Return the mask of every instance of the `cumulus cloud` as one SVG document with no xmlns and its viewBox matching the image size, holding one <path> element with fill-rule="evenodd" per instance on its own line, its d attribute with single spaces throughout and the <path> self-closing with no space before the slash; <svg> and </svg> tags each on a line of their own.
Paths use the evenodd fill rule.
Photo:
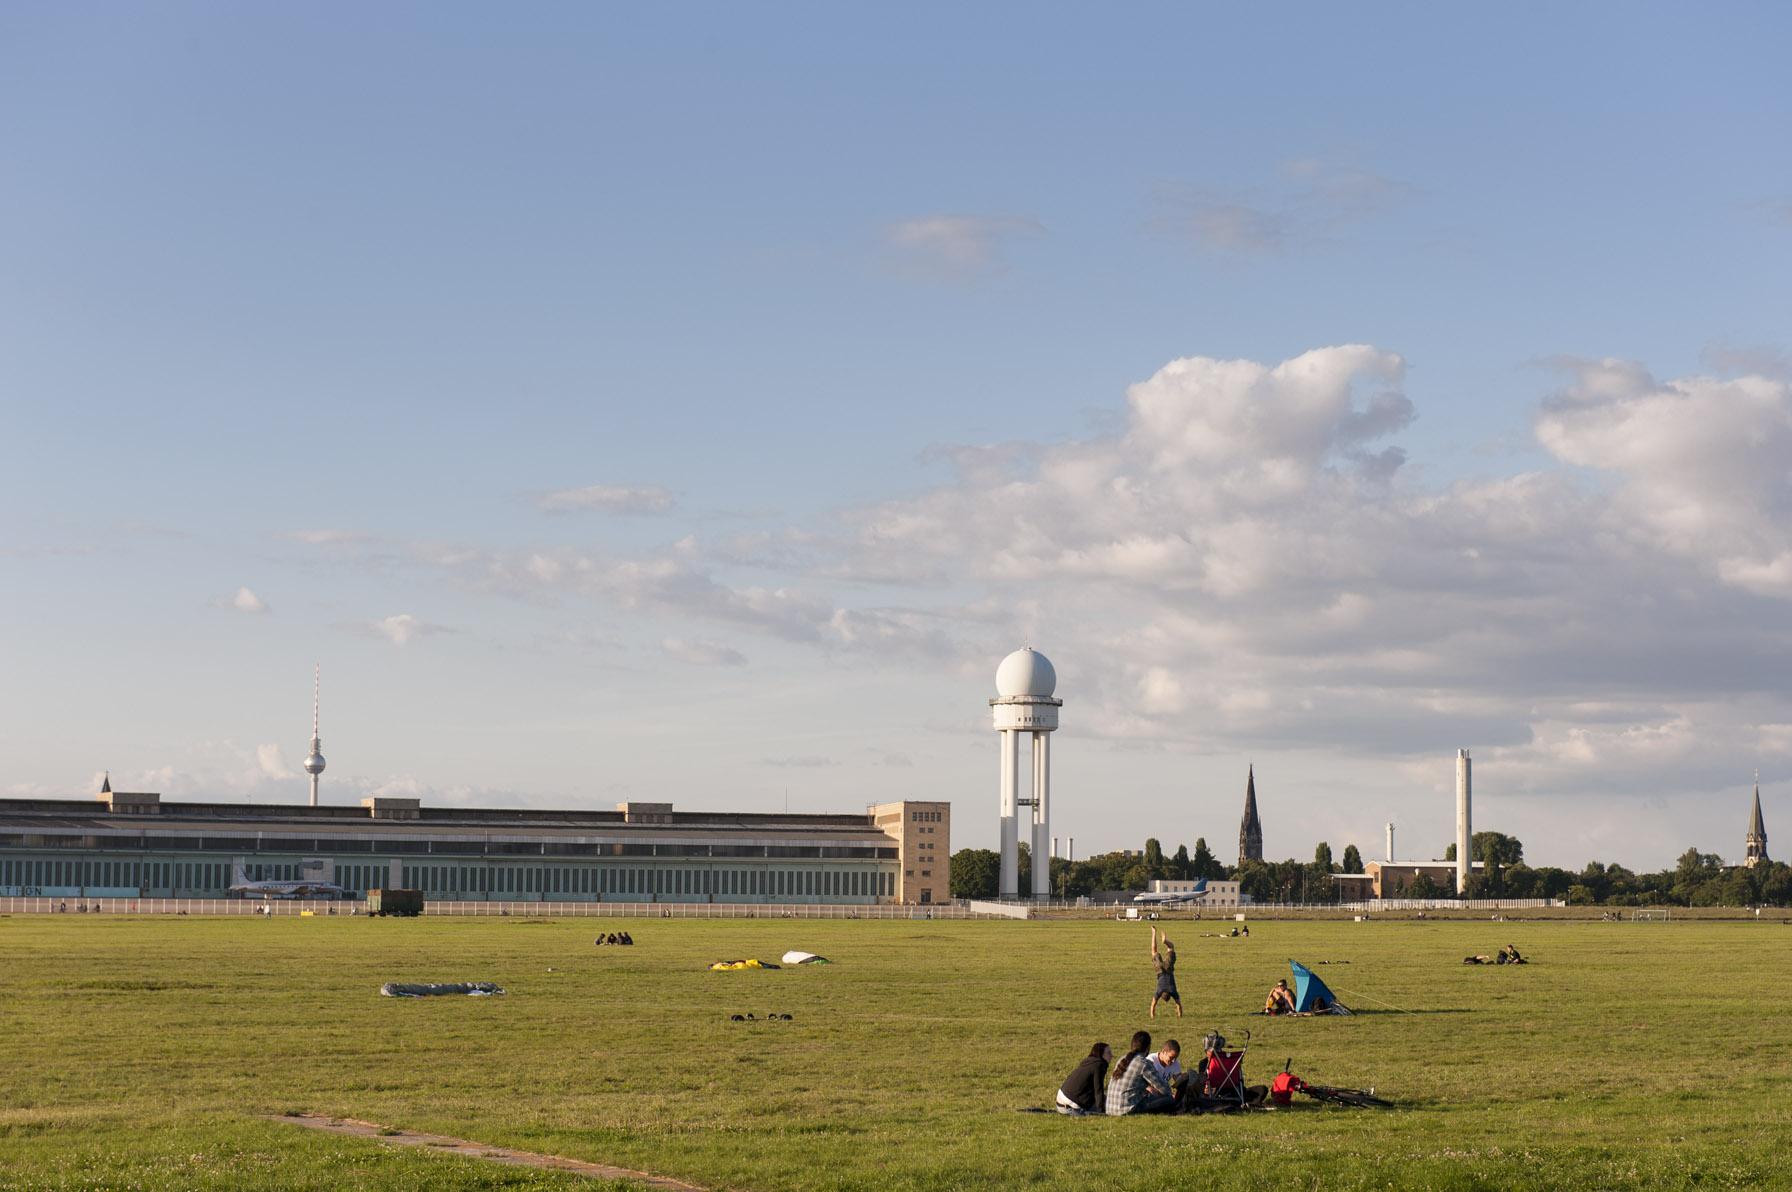
<svg viewBox="0 0 1792 1192">
<path fill-rule="evenodd" d="M 741 666 L 747 662 L 746 656 L 733 648 L 709 641 L 678 638 L 666 638 L 661 643 L 661 649 L 668 656 L 682 662 L 700 666 Z"/>
<path fill-rule="evenodd" d="M 1534 431 L 1549 461 L 1526 471 L 1429 483 L 1407 466 L 1402 436 L 1418 417 L 1401 356 L 1370 345 L 1334 345 L 1271 362 L 1200 357 L 1173 360 L 1130 387 L 1104 432 L 1064 441 L 931 451 L 949 475 L 916 494 L 843 511 L 823 523 L 711 543 L 692 537 L 632 557 L 558 548 L 415 547 L 407 558 L 463 586 L 533 600 L 563 600 L 650 625 L 666 656 L 725 667 L 753 635 L 830 651 L 858 651 L 877 665 L 981 675 L 1025 633 L 1052 655 L 1072 699 L 1076 734 L 1121 746 L 1199 751 L 1314 750 L 1380 765 L 1398 786 L 1410 780 L 1399 759 L 1443 756 L 1464 743 L 1527 792 L 1661 790 L 1663 783 L 1725 782 L 1760 756 L 1792 756 L 1792 635 L 1783 631 L 1792 567 L 1792 386 L 1762 372 L 1660 379 L 1635 361 L 1558 359 L 1567 381 L 1539 403 Z M 827 763 L 813 758 L 765 758 L 765 766 Z"/>
<path fill-rule="evenodd" d="M 310 545 L 355 545 L 372 541 L 372 536 L 358 531 L 328 528 L 294 530 L 283 533 L 280 537 Z"/>
<path fill-rule="evenodd" d="M 970 280 L 998 272 L 1006 267 L 1004 251 L 1014 239 L 1041 235 L 1045 228 L 1036 219 L 1018 216 L 933 215 L 902 220 L 891 224 L 885 231 L 886 242 L 900 271 L 945 280 Z"/>
<path fill-rule="evenodd" d="M 368 624 L 367 629 L 401 648 L 420 637 L 455 632 L 451 627 L 427 622 L 408 612 L 386 617 Z"/>
<path fill-rule="evenodd" d="M 1537 423 L 1538 440 L 1564 462 L 1609 473 L 1618 487 L 1609 513 L 1616 531 L 1645 546 L 1668 550 L 1710 569 L 1731 585 L 1769 595 L 1792 596 L 1792 467 L 1792 382 L 1759 376 L 1729 378 L 1689 377 L 1660 383 L 1634 362 L 1607 359 L 1560 361 L 1573 377 L 1570 384 L 1544 404 Z"/>
<path fill-rule="evenodd" d="M 245 586 L 237 589 L 233 596 L 219 603 L 238 612 L 254 615 L 265 614 L 271 610 L 265 601 L 249 588 Z"/>
<path fill-rule="evenodd" d="M 257 764 L 262 774 L 271 779 L 287 779 L 297 777 L 297 772 L 287 763 L 281 747 L 276 743 L 264 743 L 256 746 L 255 752 Z"/>
<path fill-rule="evenodd" d="M 601 484 L 551 491 L 538 496 L 537 501 L 538 508 L 551 513 L 586 512 L 633 515 L 651 515 L 667 513 L 675 507 L 675 498 L 669 490 L 656 486 L 634 487 Z"/>
</svg>

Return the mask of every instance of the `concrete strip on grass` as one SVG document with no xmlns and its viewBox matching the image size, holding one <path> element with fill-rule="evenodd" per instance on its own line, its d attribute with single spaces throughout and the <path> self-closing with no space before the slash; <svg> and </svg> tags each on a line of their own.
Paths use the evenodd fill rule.
<svg viewBox="0 0 1792 1192">
<path fill-rule="evenodd" d="M 268 1119 L 330 1133 L 368 1139 L 382 1143 L 430 1148 L 437 1151 L 495 1163 L 569 1172 L 609 1180 L 632 1180 L 652 1188 L 683 1192 L 706 1192 L 698 1186 L 670 1178 L 610 1165 L 488 1145 L 460 1138 L 402 1130 L 361 1120 L 314 1114 L 266 1115 Z"/>
</svg>

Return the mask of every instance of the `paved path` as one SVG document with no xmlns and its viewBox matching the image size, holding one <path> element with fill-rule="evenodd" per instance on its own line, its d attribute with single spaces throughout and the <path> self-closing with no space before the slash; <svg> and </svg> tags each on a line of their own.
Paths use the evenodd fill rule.
<svg viewBox="0 0 1792 1192">
<path fill-rule="evenodd" d="M 496 1163 L 567 1172 L 610 1180 L 628 1179 L 652 1188 L 683 1192 L 706 1192 L 698 1186 L 665 1177 L 615 1166 L 489 1145 L 454 1137 L 400 1130 L 361 1120 L 312 1114 L 267 1115 L 270 1120 L 336 1134 L 368 1139 L 385 1144 L 426 1147 L 436 1151 Z"/>
</svg>

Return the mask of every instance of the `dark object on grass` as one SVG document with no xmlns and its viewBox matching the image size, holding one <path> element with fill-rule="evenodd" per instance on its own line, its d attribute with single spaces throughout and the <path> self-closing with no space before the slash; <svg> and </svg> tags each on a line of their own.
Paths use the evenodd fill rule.
<svg viewBox="0 0 1792 1192">
<path fill-rule="evenodd" d="M 499 986 L 490 982 L 423 984 L 388 982 L 380 988 L 380 995 L 391 997 L 419 997 L 459 995 L 481 997 L 503 995 L 505 991 Z"/>
<path fill-rule="evenodd" d="M 366 902 L 367 913 L 371 916 L 397 916 L 414 917 L 422 914 L 424 910 L 423 891 L 412 889 L 377 888 L 367 891 Z"/>
</svg>

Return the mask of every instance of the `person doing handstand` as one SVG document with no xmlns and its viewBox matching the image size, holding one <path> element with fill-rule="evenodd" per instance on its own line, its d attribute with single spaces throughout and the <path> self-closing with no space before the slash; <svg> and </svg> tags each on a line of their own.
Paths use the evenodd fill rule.
<svg viewBox="0 0 1792 1192">
<path fill-rule="evenodd" d="M 1271 988 L 1267 997 L 1263 1011 L 1266 1015 L 1293 1014 L 1296 1010 L 1295 1000 L 1286 979 L 1276 981 L 1276 985 Z"/>
<path fill-rule="evenodd" d="M 1148 1016 L 1154 1019 L 1158 1002 L 1166 999 L 1174 1003 L 1178 1017 L 1182 1017 L 1183 1009 L 1175 979 L 1176 954 L 1172 943 L 1165 937 L 1160 951 L 1158 929 L 1153 927 L 1151 931 L 1151 955 L 1156 975 L 1156 985 Z"/>
</svg>

